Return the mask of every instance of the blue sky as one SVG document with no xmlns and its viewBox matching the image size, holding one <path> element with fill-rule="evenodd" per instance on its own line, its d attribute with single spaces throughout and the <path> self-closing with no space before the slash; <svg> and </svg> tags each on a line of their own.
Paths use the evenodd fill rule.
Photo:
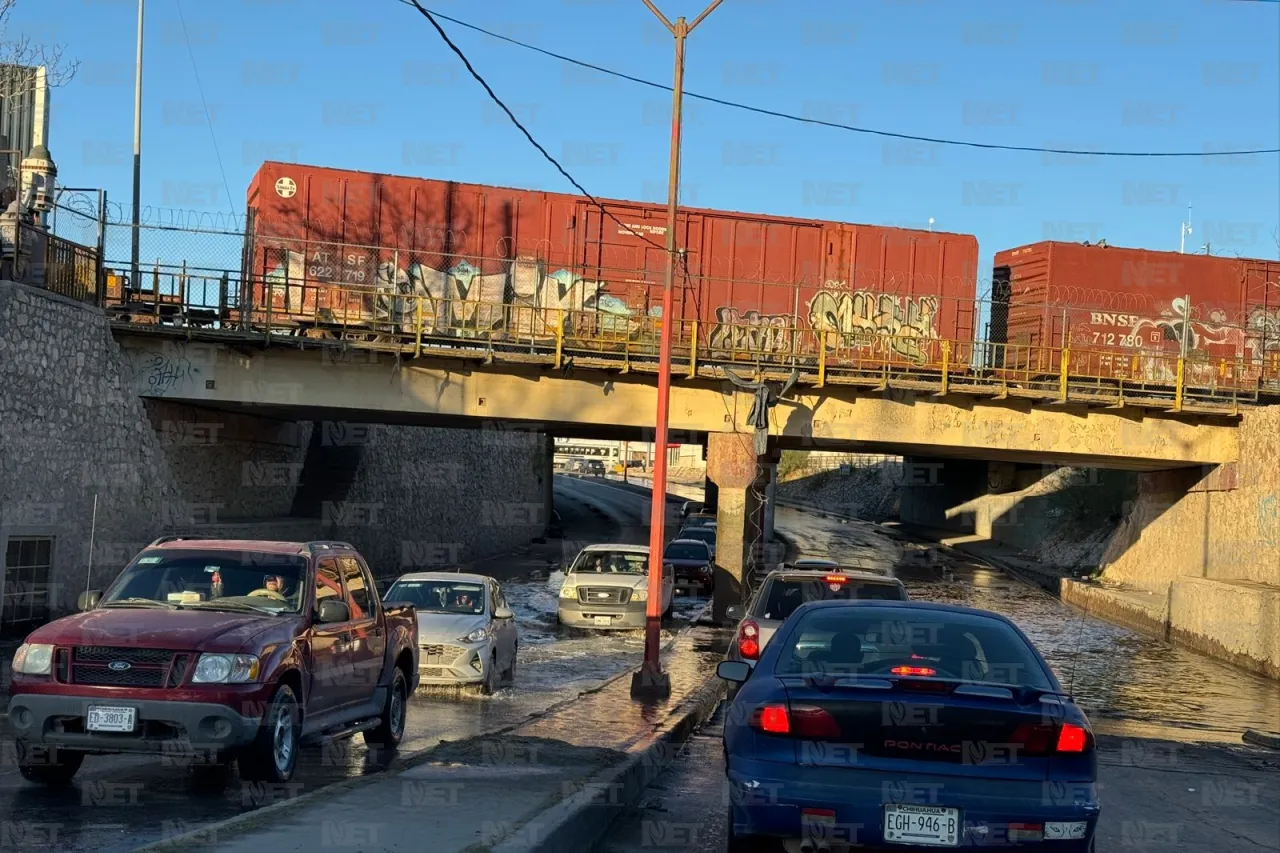
<svg viewBox="0 0 1280 853">
<path fill-rule="evenodd" d="M 687 90 L 777 110 L 904 133 L 1018 145 L 1160 151 L 1280 147 L 1280 4 L 1221 0 L 829 0 L 726 0 L 688 40 Z M 167 216 L 154 208 L 243 214 L 245 189 L 263 158 L 569 192 L 573 189 L 496 110 L 423 17 L 395 0 L 182 0 L 185 37 L 175 0 L 147 0 L 142 195 L 151 219 Z M 985 266 L 993 251 L 1043 239 L 1090 240 L 1176 251 L 1187 202 L 1193 204 L 1194 247 L 1208 239 L 1217 253 L 1277 258 L 1280 223 L 1280 157 L 1264 154 L 1242 162 L 1189 159 L 1072 158 L 908 143 L 790 122 L 687 99 L 682 200 L 700 206 L 866 223 L 927 227 L 977 235 Z M 617 79 L 603 81 L 555 61 L 442 21 L 454 40 L 543 145 L 594 195 L 660 201 L 665 200 L 670 94 Z M 82 63 L 77 79 L 54 92 L 50 146 L 64 185 L 105 188 L 115 202 L 129 201 L 131 176 L 135 0 L 21 0 L 10 29 L 60 43 Z M 639 0 L 432 0 L 428 8 L 555 51 L 663 83 L 671 82 L 672 42 Z M 698 14 L 702 2 L 660 0 L 667 16 Z M 213 118 L 211 137 L 196 81 L 197 71 Z"/>
</svg>

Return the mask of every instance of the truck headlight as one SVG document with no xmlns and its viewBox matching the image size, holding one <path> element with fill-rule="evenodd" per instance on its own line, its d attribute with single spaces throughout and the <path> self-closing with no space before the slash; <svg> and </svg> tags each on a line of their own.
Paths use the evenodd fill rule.
<svg viewBox="0 0 1280 853">
<path fill-rule="evenodd" d="M 192 679 L 193 683 L 213 684 L 228 683 L 245 683 L 255 681 L 259 673 L 259 662 L 257 657 L 249 655 L 202 654 L 197 663 Z"/>
<path fill-rule="evenodd" d="M 560 587 L 559 596 L 561 598 L 577 598 L 577 590 L 576 585 L 567 582 Z"/>
<path fill-rule="evenodd" d="M 647 601 L 648 595 L 648 588 L 642 588 L 633 590 L 632 597 L 632 601 Z"/>
<path fill-rule="evenodd" d="M 15 653 L 12 665 L 13 672 L 29 675 L 49 675 L 51 671 L 54 646 L 50 644 L 22 644 Z"/>
</svg>

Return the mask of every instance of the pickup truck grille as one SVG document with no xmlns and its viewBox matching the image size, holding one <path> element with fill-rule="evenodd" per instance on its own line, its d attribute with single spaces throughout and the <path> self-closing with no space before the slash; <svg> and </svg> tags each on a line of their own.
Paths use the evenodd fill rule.
<svg viewBox="0 0 1280 853">
<path fill-rule="evenodd" d="M 630 600 L 631 590 L 627 588 L 615 587 L 583 587 L 578 590 L 579 602 L 583 604 L 614 605 L 625 604 Z"/>
<path fill-rule="evenodd" d="M 420 665 L 429 665 L 446 666 L 451 664 L 465 652 L 464 648 L 458 646 L 441 644 L 424 644 L 420 646 L 421 656 Z"/>
<path fill-rule="evenodd" d="M 123 647 L 81 646 L 72 649 L 69 670 L 69 683 L 87 685 L 141 687 L 175 687 L 181 684 L 192 656 L 171 650 L 145 649 Z M 111 664 L 119 662 L 128 663 L 127 669 L 112 668 Z"/>
</svg>

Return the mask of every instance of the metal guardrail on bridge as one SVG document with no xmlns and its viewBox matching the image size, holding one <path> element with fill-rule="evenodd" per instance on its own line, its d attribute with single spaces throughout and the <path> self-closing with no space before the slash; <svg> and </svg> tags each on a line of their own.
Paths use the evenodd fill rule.
<svg viewBox="0 0 1280 853">
<path fill-rule="evenodd" d="M 117 327 L 161 333 L 174 330 L 208 339 L 348 347 L 399 353 L 403 356 L 460 358 L 485 362 L 589 368 L 641 374 L 657 373 L 660 317 L 588 307 L 548 306 L 541 291 L 534 299 L 447 298 L 388 285 L 343 285 L 245 273 L 250 266 L 247 249 L 239 271 L 157 263 L 142 266 L 139 282 L 129 282 L 100 264 L 95 251 L 51 236 L 60 246 L 49 253 L 49 287 L 82 297 L 96 293 Z M 801 326 L 795 317 L 772 317 L 766 329 L 735 316 L 713 322 L 680 318 L 673 329 L 672 371 L 689 379 L 723 379 L 725 369 L 781 380 L 797 372 L 800 384 L 815 388 L 846 386 L 873 391 L 904 390 L 935 395 L 962 394 L 981 397 L 1231 415 L 1262 401 L 1262 369 L 1280 378 L 1280 353 L 1268 353 L 1277 363 L 1261 365 L 1257 358 L 1211 358 L 1201 351 L 1178 355 L 1159 350 L 1119 350 L 956 339 L 855 328 L 849 331 Z M 103 269 L 101 284 L 86 291 L 86 265 Z"/>
<path fill-rule="evenodd" d="M 1243 360 L 1198 360 L 1156 352 L 1134 354 L 1126 364 L 1112 351 L 953 340 L 874 333 L 843 334 L 791 326 L 778 328 L 785 346 L 760 347 L 752 326 L 679 320 L 673 330 L 672 370 L 687 379 L 724 379 L 724 370 L 782 379 L 797 371 L 800 383 L 811 387 L 850 386 L 875 391 L 899 389 L 936 394 L 963 394 L 994 398 L 1229 414 L 1260 401 L 1255 369 Z M 188 308 L 184 296 L 154 316 L 117 307 L 119 327 L 178 328 L 207 339 L 292 342 L 299 346 L 339 346 L 398 353 L 407 357 L 448 357 L 487 363 L 512 363 L 614 370 L 620 373 L 656 374 L 658 365 L 660 318 L 611 315 L 605 312 L 379 292 L 366 288 L 323 287 L 325 300 L 336 307 L 316 312 L 316 323 L 298 323 L 297 310 L 282 310 L 320 297 L 305 293 L 312 284 L 256 283 L 266 305 L 242 309 L 221 301 L 222 309 Z M 235 282 L 198 278 L 201 289 L 236 295 Z M 191 274 L 179 292 L 193 293 Z M 981 363 L 1010 365 L 998 368 L 972 367 Z"/>
</svg>

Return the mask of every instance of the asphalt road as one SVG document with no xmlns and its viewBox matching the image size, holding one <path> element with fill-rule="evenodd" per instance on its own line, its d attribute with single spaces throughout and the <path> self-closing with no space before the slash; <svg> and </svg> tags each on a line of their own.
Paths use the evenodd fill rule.
<svg viewBox="0 0 1280 853">
<path fill-rule="evenodd" d="M 604 485 L 558 477 L 554 487 L 566 537 L 469 567 L 503 580 L 507 598 L 516 613 L 522 637 L 516 685 L 487 698 L 468 691 L 422 690 L 411 701 L 401 755 L 429 748 L 444 740 L 462 739 L 511 725 L 563 701 L 640 661 L 644 639 L 636 634 L 572 634 L 558 629 L 555 618 L 560 574 L 551 569 L 573 557 L 581 545 L 601 541 L 645 542 L 649 497 Z M 304 752 L 294 782 L 276 789 L 242 784 L 234 775 L 213 786 L 198 784 L 188 769 L 150 757 L 90 756 L 70 789 L 51 792 L 25 782 L 18 773 L 6 722 L 0 733 L 0 848 L 121 853 L 161 838 L 202 827 L 263 804 L 291 798 L 352 776 L 383 771 L 392 766 L 368 752 L 361 737 Z M 705 599 L 680 598 L 666 633 L 677 631 L 702 609 Z"/>
<path fill-rule="evenodd" d="M 978 561 L 959 557 L 924 543 L 901 541 L 874 527 L 779 509 L 776 525 L 797 539 L 803 553 L 894 566 L 913 596 L 992 609 L 1012 617 L 1032 637 L 1063 681 L 1072 683 L 1099 733 L 1099 795 L 1103 806 L 1098 853 L 1189 851 L 1253 853 L 1280 849 L 1280 753 L 1242 745 L 1239 735 L 1248 727 L 1274 730 L 1280 717 L 1280 691 L 1274 683 L 1197 653 L 1165 644 L 1072 610 L 1048 594 Z M 595 853 L 651 853 L 664 850 L 690 853 L 720 853 L 724 848 L 726 797 L 719 714 L 691 738 L 672 765 L 645 791 L 640 809 L 618 820 Z"/>
</svg>

